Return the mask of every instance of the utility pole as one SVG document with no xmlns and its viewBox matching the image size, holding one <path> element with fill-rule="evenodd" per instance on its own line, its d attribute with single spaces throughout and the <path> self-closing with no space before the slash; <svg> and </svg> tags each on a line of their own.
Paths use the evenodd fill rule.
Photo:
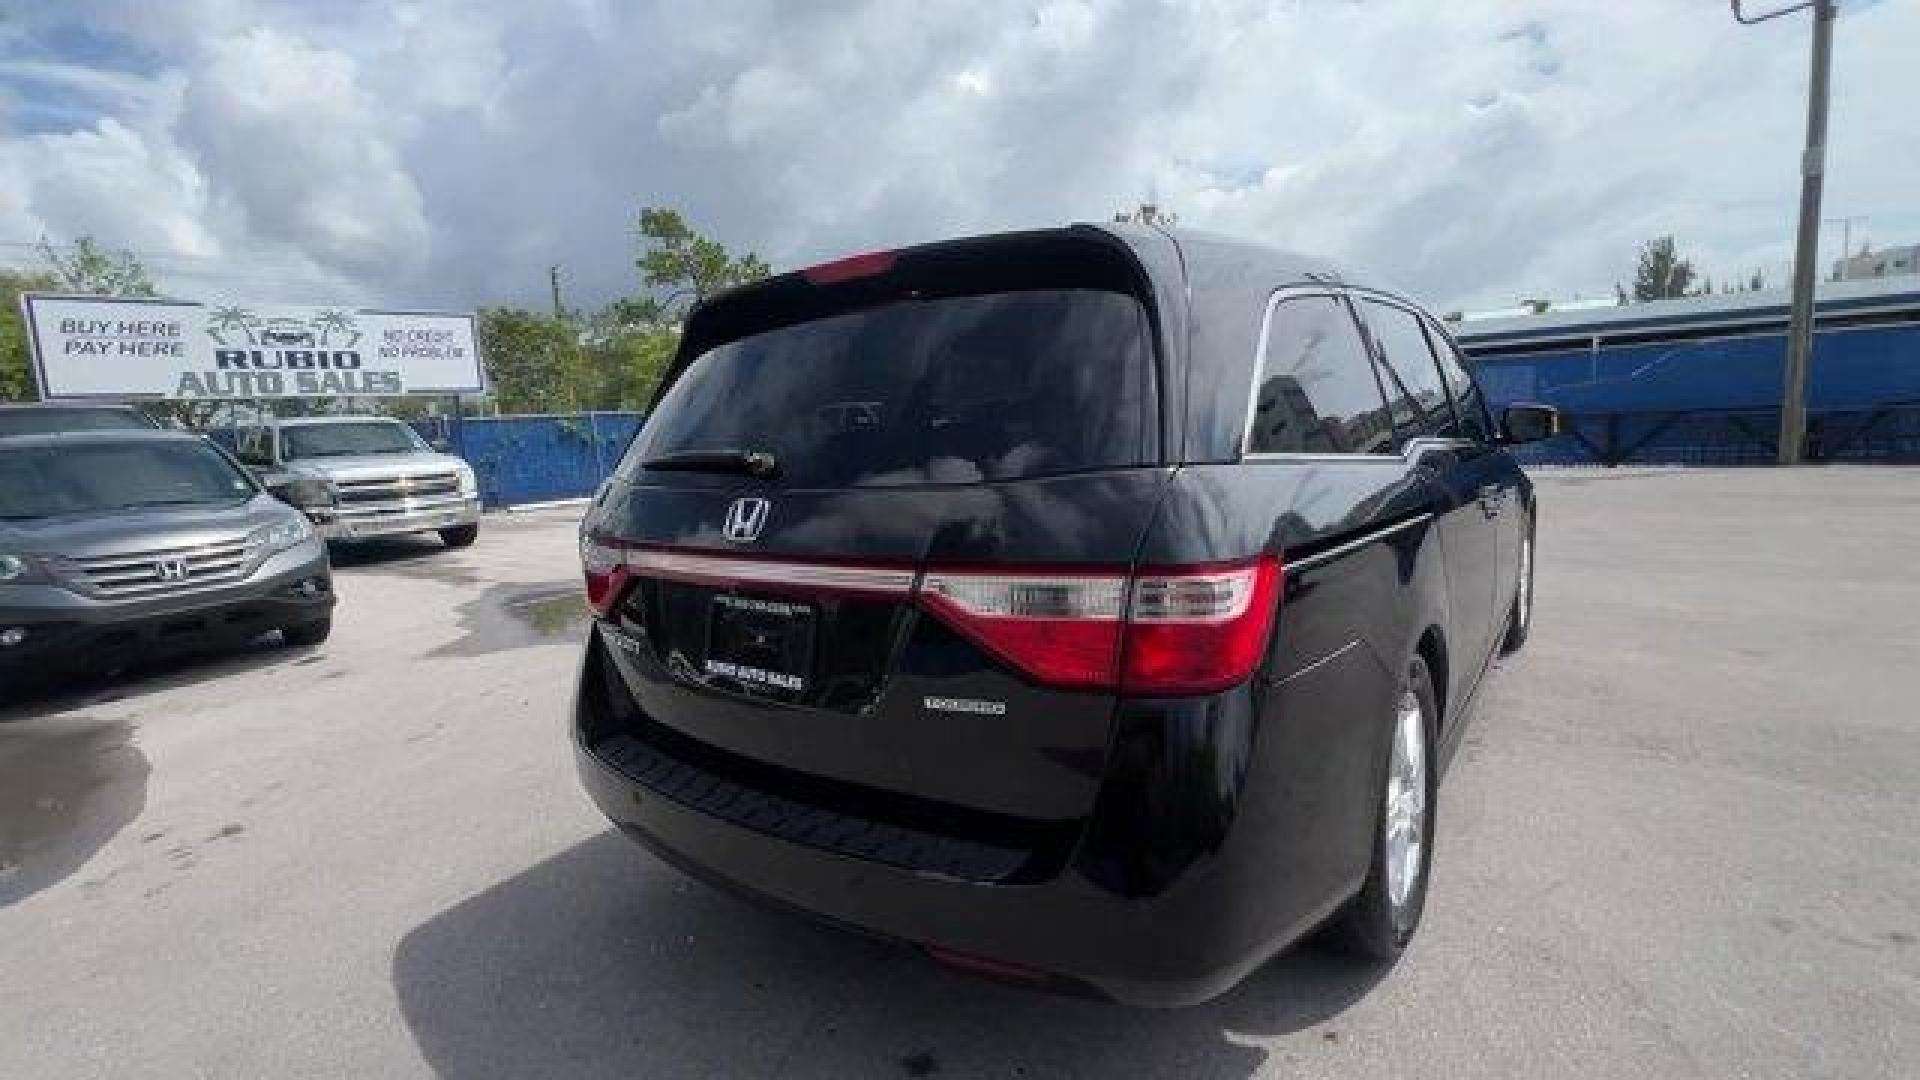
<svg viewBox="0 0 1920 1080">
<path fill-rule="evenodd" d="M 1744 15 L 1740 0 L 1730 0 L 1734 18 L 1747 26 L 1809 8 L 1813 18 L 1806 142 L 1801 164 L 1802 186 L 1792 276 L 1792 293 L 1777 460 L 1781 466 L 1798 465 L 1802 460 L 1806 421 L 1805 413 L 1806 383 L 1811 359 L 1817 250 L 1825 163 L 1832 28 L 1836 13 L 1836 0 L 1809 0 L 1754 17 Z"/>
<path fill-rule="evenodd" d="M 565 310 L 563 305 L 560 278 L 560 266 L 557 264 L 550 266 L 550 279 L 553 313 L 557 321 L 565 318 Z"/>
</svg>

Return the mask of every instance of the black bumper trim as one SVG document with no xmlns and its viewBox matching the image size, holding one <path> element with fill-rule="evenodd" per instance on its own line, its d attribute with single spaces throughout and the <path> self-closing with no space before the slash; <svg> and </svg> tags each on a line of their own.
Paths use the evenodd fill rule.
<svg viewBox="0 0 1920 1080">
<path fill-rule="evenodd" d="M 844 814 L 749 788 L 667 755 L 630 735 L 617 734 L 596 743 L 589 750 L 598 760 L 655 794 L 718 819 L 780 839 L 920 873 L 972 883 L 997 884 L 1013 880 L 1030 858 L 1030 852 L 926 832 Z"/>
</svg>

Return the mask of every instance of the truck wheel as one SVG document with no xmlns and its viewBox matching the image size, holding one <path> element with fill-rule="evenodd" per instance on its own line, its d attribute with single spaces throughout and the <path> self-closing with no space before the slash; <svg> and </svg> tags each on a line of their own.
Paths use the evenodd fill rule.
<svg viewBox="0 0 1920 1080">
<path fill-rule="evenodd" d="M 316 646 L 326 641 L 330 635 L 331 627 L 331 617 L 294 626 L 282 627 L 281 632 L 285 645 L 294 648 L 308 648 Z"/>
<path fill-rule="evenodd" d="M 464 548 L 473 544 L 477 538 L 479 527 L 476 523 L 437 530 L 439 535 L 445 545 L 450 548 Z"/>
<path fill-rule="evenodd" d="M 1395 698 L 1390 730 L 1391 744 L 1377 790 L 1377 824 L 1373 837 L 1370 870 L 1363 888 L 1332 927 L 1334 941 L 1348 952 L 1369 960 L 1392 961 L 1400 955 L 1417 929 L 1423 911 L 1432 852 L 1436 779 L 1433 740 L 1436 711 L 1431 681 L 1423 658 L 1415 656 Z"/>
</svg>

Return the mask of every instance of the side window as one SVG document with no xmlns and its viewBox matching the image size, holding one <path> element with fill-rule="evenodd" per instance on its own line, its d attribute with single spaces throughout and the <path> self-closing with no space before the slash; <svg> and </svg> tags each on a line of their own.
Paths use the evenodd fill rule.
<svg viewBox="0 0 1920 1080">
<path fill-rule="evenodd" d="M 1426 324 L 1434 352 L 1439 359 L 1442 376 L 1451 394 L 1463 437 L 1482 442 L 1492 442 L 1492 430 L 1482 396 L 1457 347 L 1430 319 Z"/>
<path fill-rule="evenodd" d="M 1361 305 L 1379 355 L 1381 380 L 1401 443 L 1420 437 L 1457 437 L 1459 432 L 1444 384 L 1417 315 L 1400 307 L 1363 299 Z"/>
<path fill-rule="evenodd" d="M 1283 300 L 1274 308 L 1265 345 L 1265 361 L 1258 380 L 1247 453 L 1388 453 L 1392 451 L 1391 425 L 1363 343 L 1343 301 L 1330 296 L 1304 296 Z"/>
</svg>

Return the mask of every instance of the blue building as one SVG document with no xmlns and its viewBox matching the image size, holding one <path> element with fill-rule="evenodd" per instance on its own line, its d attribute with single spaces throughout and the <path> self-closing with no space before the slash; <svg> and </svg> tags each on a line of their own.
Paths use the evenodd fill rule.
<svg viewBox="0 0 1920 1080">
<path fill-rule="evenodd" d="M 1571 420 L 1569 433 L 1523 453 L 1535 464 L 1766 464 L 1775 461 L 1789 297 L 1780 290 L 1677 299 L 1625 306 L 1452 324 L 1494 406 L 1534 400 L 1559 406 Z M 1808 388 L 1808 457 L 1813 460 L 1920 461 L 1920 280 L 1910 277 L 1822 284 L 1816 296 L 1816 334 Z"/>
</svg>

